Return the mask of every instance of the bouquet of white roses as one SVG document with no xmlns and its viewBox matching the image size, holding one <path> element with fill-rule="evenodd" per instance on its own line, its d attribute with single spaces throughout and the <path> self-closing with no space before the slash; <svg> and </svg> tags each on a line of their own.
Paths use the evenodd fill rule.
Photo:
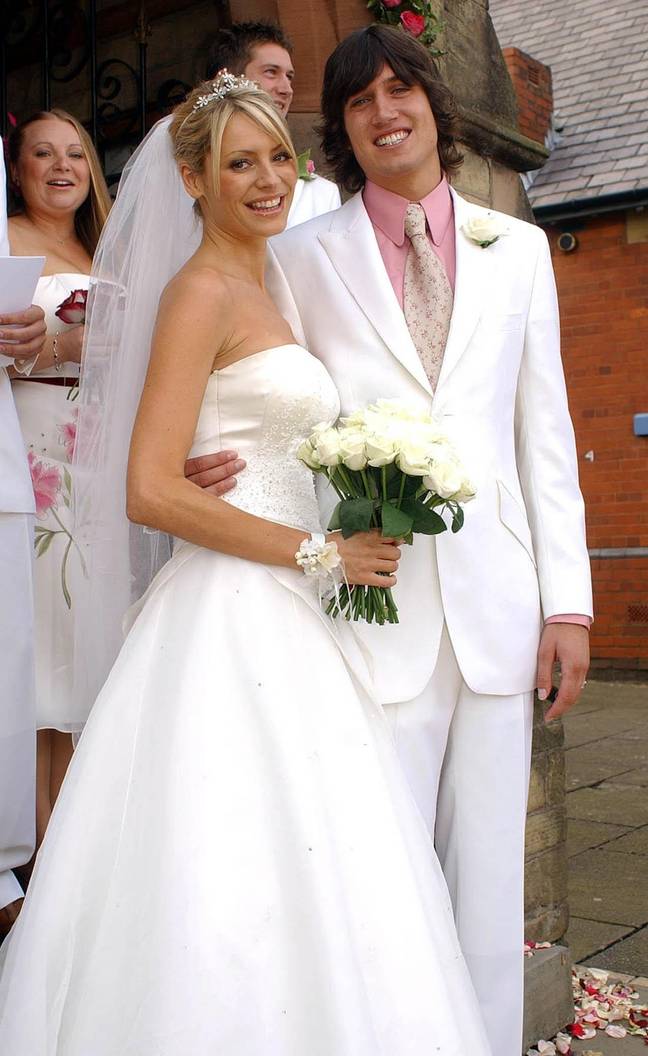
<svg viewBox="0 0 648 1056">
<path fill-rule="evenodd" d="M 329 525 L 329 530 L 341 530 L 344 537 L 376 527 L 386 537 L 399 538 L 410 544 L 414 533 L 433 535 L 448 530 L 446 516 L 453 532 L 460 531 L 464 518 L 462 506 L 474 497 L 475 491 L 449 438 L 431 416 L 414 410 L 398 400 L 379 400 L 373 404 L 339 421 L 336 426 L 320 425 L 300 447 L 297 455 L 312 471 L 325 474 L 340 498 Z M 390 589 L 384 588 L 343 585 L 326 610 L 332 617 L 341 613 L 346 619 L 398 623 L 397 608 Z"/>
</svg>

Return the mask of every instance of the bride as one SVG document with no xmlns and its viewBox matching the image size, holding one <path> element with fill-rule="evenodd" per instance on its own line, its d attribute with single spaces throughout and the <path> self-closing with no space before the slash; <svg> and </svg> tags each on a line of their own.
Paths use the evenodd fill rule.
<svg viewBox="0 0 648 1056">
<path fill-rule="evenodd" d="M 132 432 L 127 485 L 128 516 L 143 526 L 138 543 L 152 551 L 162 532 L 177 537 L 173 554 L 130 614 L 131 629 L 92 711 L 53 814 L 21 916 L 8 941 L 0 987 L 0 1051 L 31 1056 L 278 1056 L 487 1056 L 489 1049 L 457 939 L 443 876 L 398 765 L 383 715 L 370 696 L 370 675 L 348 625 L 338 629 L 323 615 L 318 595 L 338 552 L 351 583 L 386 585 L 395 582 L 399 553 L 396 543 L 373 534 L 318 536 L 318 510 L 312 476 L 294 455 L 300 441 L 319 421 L 336 419 L 337 393 L 323 366 L 299 346 L 263 289 L 265 239 L 284 227 L 296 178 L 295 154 L 285 125 L 263 91 L 226 73 L 188 97 L 169 122 L 158 124 L 134 157 L 99 248 L 98 271 L 108 273 L 109 246 L 147 265 L 129 270 L 131 286 L 99 281 L 91 314 L 86 385 L 89 451 L 111 463 L 122 488 L 126 469 L 119 451 L 128 398 L 134 408 L 140 395 L 139 365 L 149 363 Z M 103 513 L 81 496 L 81 508 L 99 518 L 97 581 L 119 578 L 119 557 L 137 550 L 132 539 L 114 546 L 121 505 L 101 475 L 85 481 Z M 186 455 L 232 447 L 248 462 L 235 491 L 218 500 L 183 479 Z M 119 606 L 108 602 L 92 612 L 95 640 L 108 641 L 104 615 Z M 109 396 L 97 426 L 101 369 Z M 192 235 L 191 198 L 202 220 L 202 237 Z M 151 346 L 132 338 L 151 330 L 163 285 Z M 175 276 L 161 274 L 172 259 L 187 260 Z M 153 204 L 156 230 L 139 222 Z"/>
</svg>

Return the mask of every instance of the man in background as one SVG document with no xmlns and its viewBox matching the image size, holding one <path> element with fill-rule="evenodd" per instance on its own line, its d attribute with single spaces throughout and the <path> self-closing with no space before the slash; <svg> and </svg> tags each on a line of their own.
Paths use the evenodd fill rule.
<svg viewBox="0 0 648 1056">
<path fill-rule="evenodd" d="M 286 119 L 292 101 L 295 72 L 292 60 L 292 45 L 279 25 L 267 22 L 241 22 L 219 32 L 209 49 L 206 74 L 208 80 L 224 67 L 231 73 L 245 77 L 259 84 L 271 97 L 282 116 Z M 291 227 L 339 207 L 341 200 L 337 185 L 314 173 L 308 150 L 299 156 L 299 178 L 296 185 L 287 225 Z"/>
</svg>

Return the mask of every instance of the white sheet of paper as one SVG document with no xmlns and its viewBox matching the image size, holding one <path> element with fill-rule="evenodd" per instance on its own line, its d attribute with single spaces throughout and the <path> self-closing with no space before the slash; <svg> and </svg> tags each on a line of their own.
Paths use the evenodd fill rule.
<svg viewBox="0 0 648 1056">
<path fill-rule="evenodd" d="M 45 257 L 0 256 L 0 317 L 4 314 L 23 311 L 32 304 L 37 282 L 42 272 L 45 262 Z"/>
<path fill-rule="evenodd" d="M 38 280 L 42 272 L 45 262 L 45 257 L 34 257 L 0 256 L 0 318 L 5 314 L 23 311 L 33 303 L 33 298 Z M 14 364 L 14 359 L 0 354 L 0 366 L 10 366 Z M 6 344 L 12 343 L 7 339 Z"/>
</svg>

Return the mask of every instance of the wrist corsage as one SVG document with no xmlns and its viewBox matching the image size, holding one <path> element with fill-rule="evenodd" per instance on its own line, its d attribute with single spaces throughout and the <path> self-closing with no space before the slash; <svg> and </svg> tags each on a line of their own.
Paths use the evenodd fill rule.
<svg viewBox="0 0 648 1056">
<path fill-rule="evenodd" d="M 327 542 L 323 533 L 312 533 L 309 537 L 303 540 L 295 555 L 295 560 L 306 576 L 322 578 L 331 577 L 334 570 L 340 567 L 342 560 L 335 542 Z"/>
</svg>

